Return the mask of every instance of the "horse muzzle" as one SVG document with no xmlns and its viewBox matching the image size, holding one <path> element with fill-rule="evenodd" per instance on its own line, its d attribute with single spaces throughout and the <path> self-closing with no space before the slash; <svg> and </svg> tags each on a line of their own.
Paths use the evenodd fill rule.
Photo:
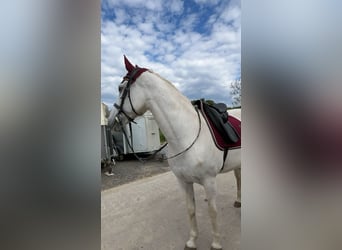
<svg viewBox="0 0 342 250">
<path fill-rule="evenodd" d="M 118 117 L 119 113 L 118 109 L 114 107 L 112 108 L 114 109 L 112 109 L 108 118 L 108 126 L 111 128 L 115 127 L 118 122 L 119 124 L 119 120 L 120 121 Z"/>
<path fill-rule="evenodd" d="M 110 127 L 116 131 L 122 131 L 122 127 L 126 125 L 129 121 L 128 120 L 122 113 L 118 113 L 114 118 L 112 122 L 111 123 Z"/>
</svg>

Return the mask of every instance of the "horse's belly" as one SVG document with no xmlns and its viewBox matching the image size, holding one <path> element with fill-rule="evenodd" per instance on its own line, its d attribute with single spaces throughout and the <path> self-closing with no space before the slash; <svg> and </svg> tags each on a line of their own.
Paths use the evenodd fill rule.
<svg viewBox="0 0 342 250">
<path fill-rule="evenodd" d="M 178 178 L 186 182 L 193 182 L 201 184 L 206 178 L 211 177 L 215 177 L 219 173 L 227 172 L 237 168 L 241 168 L 241 149 L 235 149 L 229 150 L 223 170 L 221 172 L 223 161 L 223 151 L 218 150 L 216 147 L 208 147 L 202 152 L 199 150 L 194 158 L 194 154 L 190 154 L 190 152 L 176 159 L 169 160 L 169 164 L 172 171 L 176 176 Z"/>
</svg>

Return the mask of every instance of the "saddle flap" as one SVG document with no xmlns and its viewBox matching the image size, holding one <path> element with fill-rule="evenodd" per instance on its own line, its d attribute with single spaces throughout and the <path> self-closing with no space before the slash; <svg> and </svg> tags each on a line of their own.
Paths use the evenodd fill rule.
<svg viewBox="0 0 342 250">
<path fill-rule="evenodd" d="M 198 100 L 196 100 L 192 102 L 192 104 L 197 106 L 202 112 L 206 117 L 206 119 L 209 119 L 210 125 L 215 127 L 215 129 L 222 138 L 227 144 L 234 143 L 236 143 L 241 140 L 239 134 L 235 131 L 234 126 L 232 126 L 228 120 L 229 117 L 226 104 L 222 103 L 215 103 L 211 105 L 208 104 L 202 99 Z"/>
<path fill-rule="evenodd" d="M 214 108 L 210 105 L 203 105 L 204 109 L 204 110 L 206 114 L 221 134 L 226 141 L 228 142 L 230 141 L 234 143 L 238 141 L 239 139 L 238 135 L 236 133 L 229 122 L 228 121 L 228 114 L 226 110 L 225 109 L 224 113 L 219 113 L 216 108 Z"/>
</svg>

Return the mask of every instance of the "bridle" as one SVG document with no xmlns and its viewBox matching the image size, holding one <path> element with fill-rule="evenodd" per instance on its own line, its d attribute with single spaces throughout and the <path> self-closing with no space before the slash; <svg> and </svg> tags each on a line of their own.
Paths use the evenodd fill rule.
<svg viewBox="0 0 342 250">
<path fill-rule="evenodd" d="M 123 106 L 126 98 L 127 96 L 129 101 L 132 110 L 137 116 L 141 116 L 143 114 L 139 114 L 135 109 L 132 103 L 132 101 L 130 93 L 130 89 L 132 85 L 135 81 L 141 74 L 147 70 L 146 68 L 141 68 L 136 65 L 134 69 L 125 76 L 122 81 L 121 84 L 127 81 L 126 86 L 122 89 L 122 93 L 120 95 L 121 101 L 119 106 L 116 102 L 114 106 L 118 111 L 118 115 L 122 113 L 128 120 L 130 122 L 134 122 L 134 118 L 132 118 L 123 110 Z M 120 89 L 119 92 L 121 92 Z"/>
<path fill-rule="evenodd" d="M 122 113 L 128 120 L 130 122 L 136 123 L 133 118 L 132 118 L 123 110 L 123 106 L 127 96 L 132 110 L 137 116 L 143 116 L 135 110 L 131 100 L 130 89 L 132 85 L 140 75 L 149 69 L 141 68 L 136 65 L 134 69 L 125 76 L 120 84 L 120 85 L 127 81 L 126 85 L 123 89 L 119 89 L 121 102 L 119 106 L 116 102 L 114 106 L 118 111 L 116 118 L 118 122 L 128 144 L 130 148 L 135 156 L 139 161 L 144 162 L 149 159 L 153 158 L 157 153 L 167 146 L 167 142 L 162 146 L 158 149 L 154 151 L 152 155 L 146 158 L 141 158 L 137 156 L 133 149 L 132 145 L 130 145 L 128 137 L 121 119 L 117 118 Z M 164 160 L 171 159 L 176 157 L 184 153 L 190 149 L 195 143 L 199 137 L 201 130 L 201 118 L 198 109 L 195 105 L 194 107 L 198 116 L 199 124 L 199 129 L 195 139 L 187 148 L 180 152 L 172 156 L 162 159 Z M 130 130 L 132 130 L 131 127 L 130 125 Z"/>
</svg>

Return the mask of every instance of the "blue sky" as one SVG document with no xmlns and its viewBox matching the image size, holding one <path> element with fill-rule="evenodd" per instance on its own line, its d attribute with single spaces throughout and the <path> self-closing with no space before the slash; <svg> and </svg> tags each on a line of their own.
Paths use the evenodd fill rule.
<svg viewBox="0 0 342 250">
<path fill-rule="evenodd" d="M 240 1 L 232 0 L 187 0 L 183 1 L 177 0 L 102 0 L 101 42 L 101 100 L 111 108 L 117 96 L 117 87 L 126 73 L 123 62 L 124 53 L 133 64 L 151 69 L 170 81 L 186 96 L 190 99 L 197 99 L 201 98 L 210 99 L 230 105 L 231 101 L 230 86 L 231 82 L 240 78 L 241 70 L 241 6 Z"/>
</svg>

